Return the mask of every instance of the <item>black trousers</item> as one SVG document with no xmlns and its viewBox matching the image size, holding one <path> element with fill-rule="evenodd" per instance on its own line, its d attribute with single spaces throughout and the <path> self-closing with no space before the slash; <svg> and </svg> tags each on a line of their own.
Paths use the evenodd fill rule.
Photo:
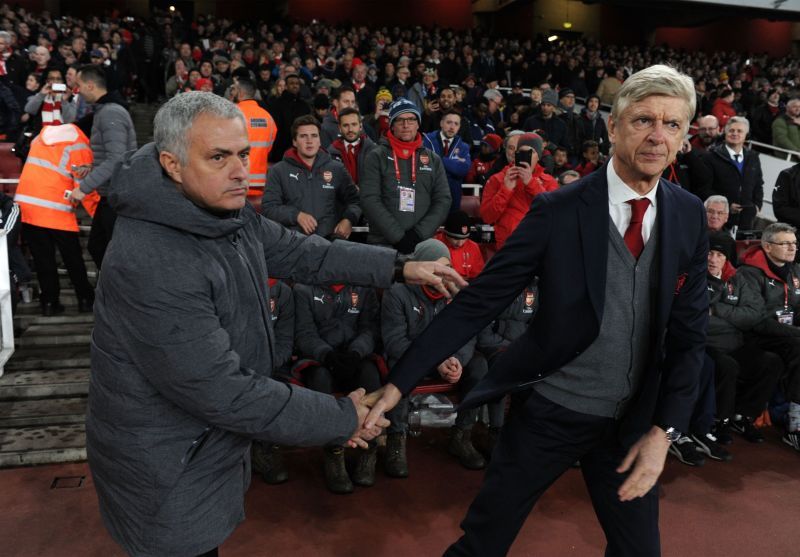
<svg viewBox="0 0 800 557">
<path fill-rule="evenodd" d="M 758 417 L 764 409 L 773 392 L 784 367 L 781 358 L 777 354 L 763 350 L 751 342 L 729 353 L 712 348 L 707 348 L 707 352 L 715 364 L 715 376 L 717 415 L 718 419 L 730 419 L 737 413 L 752 418 Z"/>
<path fill-rule="evenodd" d="M 336 392 L 349 392 L 362 387 L 369 393 L 381 388 L 380 374 L 376 365 L 370 358 L 362 358 L 359 367 L 352 375 L 345 377 L 336 374 L 324 366 L 313 366 L 304 370 L 304 376 L 306 385 L 309 389 L 328 394 Z"/>
<path fill-rule="evenodd" d="M 711 431 L 717 411 L 716 400 L 715 377 L 715 365 L 713 360 L 707 353 L 704 357 L 704 362 L 701 368 L 698 384 L 698 395 L 690 422 L 690 432 L 684 432 L 703 436 Z"/>
<path fill-rule="evenodd" d="M 89 282 L 81 248 L 78 233 L 45 228 L 23 223 L 23 235 L 33 257 L 41 292 L 40 303 L 55 303 L 59 301 L 60 289 L 55 252 L 57 246 L 72 284 L 79 299 L 94 300 L 94 289 Z"/>
<path fill-rule="evenodd" d="M 101 266 L 107 247 L 111 240 L 116 217 L 115 211 L 109 206 L 105 197 L 101 197 L 96 209 L 88 241 L 87 248 L 99 271 Z"/>
<path fill-rule="evenodd" d="M 643 497 L 624 503 L 619 501 L 617 491 L 628 475 L 615 472 L 627 452 L 618 442 L 618 422 L 612 419 L 578 413 L 551 402 L 532 390 L 526 400 L 515 394 L 508 419 L 502 431 L 480 491 L 461 524 L 465 534 L 445 552 L 448 557 L 498 557 L 506 554 L 533 507 L 543 493 L 578 459 L 596 513 L 607 538 L 606 556 L 652 557 L 660 555 L 660 539 L 658 525 L 658 499 L 656 486 Z"/>
<path fill-rule="evenodd" d="M 779 380 L 779 385 L 786 397 L 791 402 L 800 403 L 800 337 L 775 337 L 769 336 L 753 335 L 752 339 L 758 347 L 766 351 L 772 352 L 778 355 L 784 364 L 783 372 Z"/>
</svg>

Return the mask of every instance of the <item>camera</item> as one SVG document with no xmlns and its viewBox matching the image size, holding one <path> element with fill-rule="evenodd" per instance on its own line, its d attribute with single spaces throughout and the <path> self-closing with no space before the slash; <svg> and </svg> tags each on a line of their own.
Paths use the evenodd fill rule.
<svg viewBox="0 0 800 557">
<path fill-rule="evenodd" d="M 56 83 L 52 84 L 51 89 L 54 92 L 66 92 L 67 88 L 66 89 L 66 84 L 60 83 Z"/>
</svg>

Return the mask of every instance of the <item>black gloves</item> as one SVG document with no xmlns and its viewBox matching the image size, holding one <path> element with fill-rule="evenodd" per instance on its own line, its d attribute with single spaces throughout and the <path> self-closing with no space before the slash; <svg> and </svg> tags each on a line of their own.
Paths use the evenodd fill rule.
<svg viewBox="0 0 800 557">
<path fill-rule="evenodd" d="M 404 235 L 399 242 L 397 242 L 394 246 L 400 253 L 407 254 L 413 252 L 416 246 L 422 239 L 413 229 L 409 229 Z"/>
</svg>

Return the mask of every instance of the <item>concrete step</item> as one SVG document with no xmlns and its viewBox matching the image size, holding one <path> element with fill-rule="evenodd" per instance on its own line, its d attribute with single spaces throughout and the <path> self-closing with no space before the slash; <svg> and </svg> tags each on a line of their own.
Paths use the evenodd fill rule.
<svg viewBox="0 0 800 557">
<path fill-rule="evenodd" d="M 70 279 L 65 270 L 63 274 L 59 274 L 59 284 L 62 290 L 72 291 L 73 287 Z M 38 295 L 39 290 L 40 290 L 38 281 L 34 273 L 34 278 L 27 284 L 32 287 Z M 95 286 L 96 278 L 96 273 L 91 276 L 90 277 L 87 271 L 87 276 L 91 284 Z"/>
<path fill-rule="evenodd" d="M 24 330 L 33 325 L 49 325 L 53 326 L 65 324 L 83 324 L 94 323 L 94 315 L 91 313 L 79 313 L 81 314 L 71 315 L 62 314 L 57 316 L 47 317 L 35 314 L 19 315 L 14 315 L 14 322 L 15 328 Z"/>
<path fill-rule="evenodd" d="M 82 396 L 67 398 L 49 398 L 20 400 L 0 402 L 0 428 L 38 426 L 75 423 L 84 423 L 88 398 Z"/>
<path fill-rule="evenodd" d="M 88 394 L 90 372 L 89 368 L 72 368 L 74 369 L 18 371 L 6 373 L 0 378 L 0 399 L 5 401 L 50 397 L 63 397 L 84 396 Z"/>
<path fill-rule="evenodd" d="M 4 370 L 7 373 L 19 371 L 54 370 L 72 368 L 86 368 L 90 367 L 89 347 L 88 343 L 84 346 L 29 346 L 17 348 L 11 358 L 6 364 Z"/>
<path fill-rule="evenodd" d="M 86 459 L 86 445 L 85 426 L 83 422 L 69 424 L 25 427 L 0 429 L 0 467 L 7 467 L 54 463 L 82 461 Z"/>
<path fill-rule="evenodd" d="M 42 325 L 32 325 L 26 329 L 22 335 L 15 340 L 18 347 L 47 346 L 80 345 L 87 346 L 91 339 L 91 332 L 93 327 L 93 323 L 76 323 L 74 324 Z"/>
<path fill-rule="evenodd" d="M 16 315 L 37 316 L 41 316 L 41 307 L 38 300 L 34 300 L 29 303 L 19 303 L 16 310 Z M 77 306 L 77 302 L 74 300 L 66 302 L 62 299 L 61 303 L 65 306 L 65 312 L 60 315 L 80 315 Z"/>
</svg>

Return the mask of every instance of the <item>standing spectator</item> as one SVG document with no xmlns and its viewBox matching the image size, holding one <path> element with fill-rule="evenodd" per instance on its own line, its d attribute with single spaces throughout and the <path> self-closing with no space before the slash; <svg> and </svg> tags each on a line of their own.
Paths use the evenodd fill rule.
<svg viewBox="0 0 800 557">
<path fill-rule="evenodd" d="M 737 115 L 736 110 L 733 105 L 735 95 L 733 89 L 724 89 L 714 102 L 711 113 L 716 117 L 721 128 L 725 128 L 726 125 L 729 119 Z"/>
<path fill-rule="evenodd" d="M 772 198 L 774 213 L 779 222 L 784 222 L 796 227 L 800 227 L 800 162 L 791 167 L 781 171 L 778 176 Z"/>
<path fill-rule="evenodd" d="M 343 284 L 320 286 L 298 284 L 294 286 L 295 309 L 295 337 L 298 359 L 294 373 L 302 373 L 305 385 L 311 390 L 323 393 L 350 392 L 360 388 L 372 393 L 381 387 L 380 375 L 373 356 L 380 336 L 379 305 L 376 293 L 373 288 Z M 327 445 L 324 449 L 324 475 L 327 488 L 333 493 L 344 494 L 353 492 L 354 484 L 366 487 L 372 486 L 375 481 L 377 443 L 373 439 L 367 449 L 359 450 L 358 462 L 351 481 L 345 466 L 344 448 L 340 445 Z"/>
<path fill-rule="evenodd" d="M 35 73 L 38 75 L 45 76 L 50 66 L 50 60 L 51 58 L 49 50 L 45 47 L 41 46 L 36 46 L 31 49 L 30 56 L 30 64 L 28 70 L 31 73 Z"/>
<path fill-rule="evenodd" d="M 377 145 L 363 132 L 362 118 L 356 107 L 344 108 L 339 115 L 339 137 L 328 147 L 328 152 L 332 158 L 344 164 L 354 183 L 358 187 L 360 179 L 360 174 L 367 156 Z"/>
<path fill-rule="evenodd" d="M 414 84 L 407 92 L 407 98 L 416 105 L 420 113 L 425 112 L 429 103 L 438 98 L 441 86 L 438 79 L 437 69 L 433 66 L 429 66 L 424 69 L 421 81 Z"/>
<path fill-rule="evenodd" d="M 553 146 L 553 148 L 560 146 L 570 149 L 567 127 L 563 120 L 558 117 L 556 113 L 556 106 L 558 102 L 557 93 L 552 90 L 548 90 L 543 93 L 542 102 L 540 106 L 540 115 L 534 115 L 530 117 L 525 121 L 524 126 L 526 132 L 541 130 L 545 134 L 548 144 Z"/>
<path fill-rule="evenodd" d="M 343 85 L 337 89 L 332 99 L 332 108 L 321 122 L 321 144 L 323 149 L 327 149 L 339 136 L 339 125 L 338 120 L 339 116 L 339 112 L 347 108 L 358 107 L 354 90 L 349 86 Z"/>
<path fill-rule="evenodd" d="M 558 108 L 560 111 L 559 118 L 566 124 L 567 132 L 567 141 L 564 146 L 568 148 L 571 154 L 576 155 L 578 150 L 582 144 L 580 142 L 582 135 L 582 124 L 580 118 L 581 115 L 575 110 L 575 94 L 570 88 L 564 88 L 558 92 L 559 100 Z"/>
<path fill-rule="evenodd" d="M 12 35 L 6 31 L 0 31 L 0 78 L 3 78 L 7 83 L 22 86 L 28 73 L 28 64 L 26 60 L 12 48 Z"/>
<path fill-rule="evenodd" d="M 690 141 L 693 151 L 699 154 L 705 153 L 710 149 L 715 146 L 717 141 L 721 134 L 718 119 L 712 115 L 707 115 L 697 119 L 697 126 L 698 132 L 694 135 Z"/>
<path fill-rule="evenodd" d="M 470 149 L 469 145 L 462 141 L 458 134 L 461 126 L 461 113 L 451 110 L 441 116 L 439 131 L 432 132 L 423 136 L 423 145 L 428 149 L 439 155 L 444 166 L 452 199 L 450 213 L 460 210 L 462 193 L 462 184 L 471 164 Z"/>
<path fill-rule="evenodd" d="M 477 243 L 470 239 L 470 218 L 464 211 L 458 210 L 449 214 L 444 226 L 444 230 L 439 233 L 434 237 L 448 247 L 450 254 L 450 261 L 453 268 L 464 278 L 468 281 L 478 276 L 483 269 L 485 262 L 483 256 Z"/>
<path fill-rule="evenodd" d="M 35 128 L 37 134 L 40 127 L 73 123 L 76 119 L 77 105 L 71 102 L 72 92 L 66 85 L 59 69 L 50 69 L 47 73 L 46 82 L 38 93 L 29 97 L 24 108 L 25 112 L 36 119 L 37 126 Z M 57 91 L 54 89 L 62 89 Z"/>
<path fill-rule="evenodd" d="M 712 148 L 704 160 L 708 165 L 712 173 L 711 189 L 713 193 L 723 195 L 729 200 L 731 216 L 729 226 L 737 226 L 741 230 L 752 230 L 755 218 L 763 203 L 763 179 L 759 155 L 754 151 L 744 148 L 745 139 L 749 130 L 749 122 L 745 117 L 733 116 L 724 127 L 725 140 L 723 144 Z"/>
<path fill-rule="evenodd" d="M 9 86 L 0 81 L 0 140 L 12 141 L 16 139 L 17 132 L 20 126 L 22 117 L 22 112 L 15 96 Z"/>
<path fill-rule="evenodd" d="M 777 117 L 772 123 L 772 144 L 783 149 L 800 152 L 800 98 L 793 98 L 787 102 L 786 106 L 785 113 Z"/>
<path fill-rule="evenodd" d="M 64 199 L 64 191 L 73 191 L 80 181 L 72 173 L 73 165 L 79 167 L 92 164 L 92 154 L 88 137 L 74 124 L 47 126 L 31 143 L 30 156 L 24 166 L 14 198 L 22 210 L 23 233 L 34 260 L 41 293 L 40 300 L 42 316 L 58 315 L 64 311 L 64 307 L 60 302 L 60 286 L 55 255 L 56 246 L 59 251 L 78 299 L 79 312 L 91 312 L 94 299 L 94 290 L 89 282 L 79 239 L 79 230 L 74 207 L 70 199 Z M 85 202 L 89 202 L 92 198 L 85 198 Z"/>
<path fill-rule="evenodd" d="M 580 113 L 578 132 L 578 143 L 575 145 L 581 145 L 588 140 L 592 140 L 597 142 L 603 155 L 608 155 L 610 146 L 606 124 L 599 110 L 600 100 L 597 95 L 590 95 L 587 101 L 586 106 Z"/>
<path fill-rule="evenodd" d="M 346 168 L 320 147 L 320 124 L 312 115 L 298 117 L 293 124 L 291 130 L 294 145 L 285 154 L 282 161 L 272 166 L 269 171 L 262 204 L 262 215 L 287 227 L 309 235 L 314 234 L 327 238 L 336 237 L 348 239 L 361 215 L 358 199 L 358 192 Z"/>
<path fill-rule="evenodd" d="M 620 67 L 607 72 L 602 80 L 597 87 L 596 94 L 599 98 L 602 104 L 612 105 L 617 94 L 622 86 L 624 79 L 624 69 Z"/>
<path fill-rule="evenodd" d="M 368 69 L 365 64 L 357 64 L 352 71 L 352 76 L 351 85 L 354 92 L 359 109 L 362 114 L 371 114 L 375 109 L 375 98 L 376 92 L 375 88 L 366 81 Z"/>
<path fill-rule="evenodd" d="M 83 66 L 78 73 L 77 80 L 80 95 L 89 103 L 94 105 L 94 114 L 90 137 L 93 156 L 93 165 L 90 170 L 84 166 L 78 175 L 82 180 L 79 187 L 73 189 L 72 198 L 79 202 L 87 194 L 96 191 L 100 196 L 100 200 L 95 211 L 88 243 L 88 249 L 99 271 L 107 246 L 111 239 L 116 218 L 116 213 L 110 206 L 107 199 L 110 189 L 112 172 L 125 153 L 136 149 L 137 145 L 133 123 L 119 92 L 107 92 L 104 71 L 96 66 Z"/>
<path fill-rule="evenodd" d="M 750 119 L 751 125 L 751 136 L 753 140 L 767 144 L 775 144 L 773 140 L 773 123 L 781 114 L 780 92 L 774 89 L 769 91 L 766 101 L 753 109 Z"/>
<path fill-rule="evenodd" d="M 753 326 L 752 338 L 761 349 L 778 354 L 784 363 L 785 372 L 780 382 L 781 389 L 789 402 L 789 412 L 783 441 L 800 452 L 800 328 L 795 317 L 800 309 L 800 267 L 794 263 L 797 252 L 796 228 L 784 223 L 773 223 L 763 230 L 760 246 L 753 246 L 741 256 L 742 266 L 738 270 L 762 299 L 760 320 Z M 739 424 L 734 422 L 730 425 L 741 432 L 751 432 L 753 416 L 745 416 Z"/>
<path fill-rule="evenodd" d="M 497 249 L 500 249 L 528 211 L 535 196 L 546 191 L 551 191 L 558 188 L 557 182 L 552 176 L 545 174 L 544 169 L 539 163 L 543 150 L 542 138 L 535 134 L 527 133 L 520 136 L 516 143 L 515 153 L 530 153 L 529 161 L 522 161 L 518 165 L 513 158 L 504 169 L 490 178 L 483 193 L 480 211 L 483 222 L 494 225 Z"/>
<path fill-rule="evenodd" d="M 231 88 L 231 93 L 238 107 L 244 113 L 251 148 L 249 158 L 248 200 L 254 204 L 260 203 L 264 193 L 268 168 L 268 158 L 273 146 L 277 131 L 277 126 L 270 113 L 262 108 L 255 99 L 256 88 L 252 82 L 240 77 Z"/>
<path fill-rule="evenodd" d="M 301 81 L 299 76 L 294 73 L 285 77 L 285 90 L 267 104 L 267 109 L 274 117 L 278 128 L 273 149 L 270 154 L 269 162 L 277 162 L 281 160 L 286 150 L 291 147 L 293 139 L 291 135 L 292 123 L 301 116 L 311 114 L 311 107 L 300 95 Z"/>
<path fill-rule="evenodd" d="M 418 131 L 421 119 L 420 112 L 416 105 L 409 100 L 401 98 L 391 105 L 389 111 L 390 130 L 385 138 L 380 139 L 377 147 L 367 156 L 361 177 L 361 204 L 366 218 L 370 225 L 369 243 L 393 246 L 402 253 L 411 253 L 419 242 L 432 237 L 449 212 L 452 201 L 445 171 L 441 159 L 422 145 L 422 138 Z"/>
</svg>

